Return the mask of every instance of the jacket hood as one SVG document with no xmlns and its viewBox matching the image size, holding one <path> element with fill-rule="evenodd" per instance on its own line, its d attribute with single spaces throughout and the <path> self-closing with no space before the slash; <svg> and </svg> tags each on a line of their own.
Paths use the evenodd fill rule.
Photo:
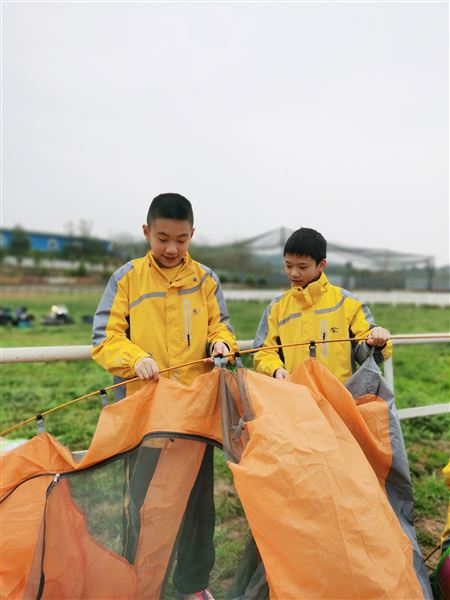
<svg viewBox="0 0 450 600">
<path fill-rule="evenodd" d="M 328 280 L 324 272 L 322 273 L 318 280 L 312 282 L 304 288 L 291 288 L 290 292 L 295 299 L 300 303 L 302 307 L 307 307 L 317 303 L 320 298 L 327 290 Z"/>
<path fill-rule="evenodd" d="M 193 261 L 191 257 L 187 251 L 182 259 L 182 263 L 174 281 L 170 284 L 175 287 L 180 287 L 185 284 L 187 279 L 191 278 L 195 271 Z M 151 250 L 149 250 L 146 256 L 147 256 L 149 267 L 153 269 L 162 277 L 167 280 L 168 280 L 165 270 L 158 265 Z"/>
</svg>

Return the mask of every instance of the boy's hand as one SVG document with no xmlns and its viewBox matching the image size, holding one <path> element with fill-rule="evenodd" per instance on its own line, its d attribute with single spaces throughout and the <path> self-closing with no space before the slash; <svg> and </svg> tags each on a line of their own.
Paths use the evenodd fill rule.
<svg viewBox="0 0 450 600">
<path fill-rule="evenodd" d="M 225 355 L 229 353 L 230 351 L 227 345 L 223 342 L 216 342 L 213 346 L 211 352 L 211 357 L 206 359 L 206 362 L 213 363 L 214 363 L 214 357 L 218 355 Z M 229 358 L 227 358 L 227 362 L 229 362 Z"/>
<path fill-rule="evenodd" d="M 155 382 L 159 381 L 159 368 L 156 362 L 153 358 L 149 357 L 145 357 L 136 363 L 134 370 L 136 374 L 140 379 L 145 380 L 149 380 L 153 379 Z"/>
<path fill-rule="evenodd" d="M 391 336 L 390 332 L 386 329 L 382 327 L 374 327 L 370 332 L 368 336 L 366 341 L 369 346 L 375 346 L 377 347 L 384 346 L 390 337 Z"/>
<path fill-rule="evenodd" d="M 219 354 L 224 355 L 229 353 L 229 349 L 227 345 L 223 342 L 216 342 L 213 347 L 211 355 L 213 357 L 219 355 Z"/>
<path fill-rule="evenodd" d="M 288 377 L 289 373 L 285 368 L 278 368 L 275 372 L 273 376 L 278 379 L 284 379 Z"/>
</svg>

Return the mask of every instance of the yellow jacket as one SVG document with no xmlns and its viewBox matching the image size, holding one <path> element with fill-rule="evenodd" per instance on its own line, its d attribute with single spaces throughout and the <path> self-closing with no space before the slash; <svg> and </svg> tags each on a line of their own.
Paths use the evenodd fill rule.
<svg viewBox="0 0 450 600">
<path fill-rule="evenodd" d="M 450 501 L 449 503 L 447 513 L 447 521 L 441 536 L 441 546 L 447 541 L 450 536 Z M 443 470 L 444 481 L 450 489 L 450 461 Z"/>
<path fill-rule="evenodd" d="M 318 280 L 309 284 L 306 288 L 291 288 L 279 297 L 274 299 L 265 311 L 258 328 L 253 347 L 269 346 L 316 340 L 329 341 L 352 337 L 365 337 L 375 325 L 372 315 L 368 307 L 349 292 L 328 282 L 326 275 L 323 272 Z M 316 345 L 316 358 L 322 363 L 342 382 L 346 381 L 356 369 L 355 361 L 360 364 L 369 356 L 370 348 L 365 342 L 337 342 Z M 309 357 L 309 345 L 286 348 L 280 353 L 276 350 L 260 351 L 255 354 L 255 371 L 272 376 L 277 369 L 283 367 L 292 372 L 298 365 Z M 377 362 L 381 362 L 392 354 L 392 344 L 389 340 L 383 350 L 375 349 L 374 356 Z"/>
<path fill-rule="evenodd" d="M 184 262 L 173 281 L 169 281 L 165 272 L 156 263 L 149 251 L 145 257 L 131 261 L 119 268 L 111 277 L 106 287 L 96 312 L 93 325 L 93 346 L 92 357 L 96 362 L 116 376 L 126 379 L 135 377 L 134 367 L 137 362 L 150 354 L 161 369 L 208 357 L 210 344 L 223 340 L 233 352 L 238 349 L 233 330 L 229 323 L 229 318 L 219 279 L 212 270 L 191 259 L 188 253 L 184 256 Z M 167 376 L 188 385 L 196 376 L 210 370 L 210 365 L 201 363 L 192 366 L 170 371 Z M 138 381 L 127 385 L 128 394 L 139 388 L 142 384 Z"/>
</svg>

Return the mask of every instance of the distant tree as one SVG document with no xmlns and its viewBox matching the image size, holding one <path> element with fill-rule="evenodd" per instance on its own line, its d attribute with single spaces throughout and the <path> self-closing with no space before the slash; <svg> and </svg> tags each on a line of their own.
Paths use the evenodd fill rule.
<svg viewBox="0 0 450 600">
<path fill-rule="evenodd" d="M 261 276 L 257 278 L 256 283 L 258 287 L 266 287 L 267 285 L 267 278 L 263 276 Z"/>
<path fill-rule="evenodd" d="M 92 222 L 88 221 L 84 219 L 80 219 L 78 223 L 78 227 L 79 235 L 82 238 L 89 238 L 91 237 L 92 227 Z"/>
<path fill-rule="evenodd" d="M 61 256 L 68 260 L 83 260 L 89 262 L 102 263 L 110 254 L 105 247 L 105 241 L 96 238 L 91 235 L 92 223 L 81 218 L 75 226 L 72 221 L 66 224 L 67 236 L 66 242 L 61 251 Z"/>
<path fill-rule="evenodd" d="M 78 258 L 79 254 L 79 250 L 80 244 L 77 242 L 75 234 L 75 229 L 73 221 L 70 221 L 65 224 L 67 238 L 67 242 L 63 246 L 60 252 L 62 258 L 68 260 L 72 260 Z"/>
<path fill-rule="evenodd" d="M 65 225 L 66 233 L 69 238 L 72 237 L 74 237 L 75 233 L 75 229 L 73 221 L 68 221 Z"/>
<path fill-rule="evenodd" d="M 75 276 L 79 277 L 83 277 L 87 275 L 87 271 L 86 266 L 84 260 L 81 260 L 78 266 L 72 273 Z"/>
<path fill-rule="evenodd" d="M 36 273 L 39 273 L 41 264 L 43 258 L 43 252 L 38 250 L 31 250 L 30 253 L 33 259 L 35 268 L 36 269 Z"/>
<path fill-rule="evenodd" d="M 128 234 L 122 233 L 113 236 L 111 240 L 112 242 L 112 256 L 117 258 L 125 262 L 133 258 L 144 256 L 149 249 L 148 242 L 143 239 L 140 240 Z"/>
<path fill-rule="evenodd" d="M 31 245 L 28 235 L 23 228 L 19 226 L 15 226 L 12 230 L 11 237 L 11 241 L 9 250 L 11 254 L 17 258 L 19 265 L 21 265 L 23 258 L 29 253 Z"/>
<path fill-rule="evenodd" d="M 198 246 L 194 244 L 190 247 L 190 252 L 195 260 L 205 264 L 215 270 L 230 271 L 236 271 L 250 273 L 254 273 L 258 270 L 258 266 L 254 259 L 253 254 L 246 249 L 238 246 Z"/>
</svg>

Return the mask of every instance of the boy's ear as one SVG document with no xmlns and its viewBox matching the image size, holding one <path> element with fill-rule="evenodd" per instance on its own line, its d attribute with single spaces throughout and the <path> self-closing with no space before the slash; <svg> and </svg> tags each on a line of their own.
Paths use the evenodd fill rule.
<svg viewBox="0 0 450 600">
<path fill-rule="evenodd" d="M 323 272 L 324 268 L 325 268 L 327 263 L 326 259 L 322 259 L 319 263 L 318 265 L 320 272 Z"/>
<path fill-rule="evenodd" d="M 145 239 L 147 239 L 149 242 L 150 240 L 150 233 L 149 228 L 147 224 L 143 224 L 142 228 Z"/>
<path fill-rule="evenodd" d="M 192 238 L 195 232 L 195 228 L 193 226 L 191 234 L 191 238 L 190 238 L 192 241 Z"/>
</svg>

